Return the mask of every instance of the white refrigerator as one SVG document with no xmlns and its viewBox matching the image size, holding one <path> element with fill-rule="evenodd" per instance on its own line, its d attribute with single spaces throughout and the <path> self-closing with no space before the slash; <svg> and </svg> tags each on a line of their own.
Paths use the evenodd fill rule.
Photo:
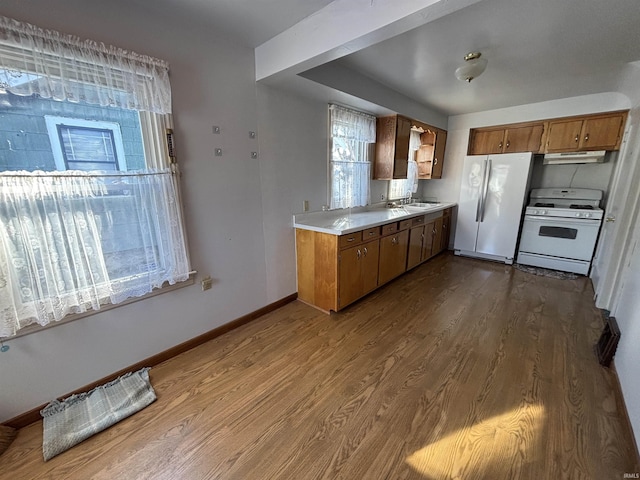
<svg viewBox="0 0 640 480">
<path fill-rule="evenodd" d="M 514 259 L 517 240 L 528 189 L 533 157 L 531 152 L 482 156 L 466 156 L 464 163 L 454 245 L 454 254 L 487 259 L 512 264 Z"/>
</svg>

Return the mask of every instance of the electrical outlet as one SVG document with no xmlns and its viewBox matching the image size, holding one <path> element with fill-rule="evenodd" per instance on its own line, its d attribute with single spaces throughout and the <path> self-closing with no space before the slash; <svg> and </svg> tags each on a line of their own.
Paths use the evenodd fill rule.
<svg viewBox="0 0 640 480">
<path fill-rule="evenodd" d="M 380 200 L 383 201 L 385 200 L 385 195 L 383 194 L 380 195 Z"/>
<path fill-rule="evenodd" d="M 303 205 L 303 212 L 308 212 L 309 210 L 309 202 L 308 200 L 304 200 Z"/>
<path fill-rule="evenodd" d="M 202 291 L 204 291 L 208 290 L 212 288 L 212 278 L 209 276 L 207 276 L 203 278 L 201 282 L 202 287 Z"/>
</svg>

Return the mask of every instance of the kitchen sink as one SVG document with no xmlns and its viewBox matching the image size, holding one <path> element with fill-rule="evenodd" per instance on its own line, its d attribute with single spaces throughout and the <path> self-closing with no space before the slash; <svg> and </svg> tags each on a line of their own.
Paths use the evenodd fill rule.
<svg viewBox="0 0 640 480">
<path fill-rule="evenodd" d="M 407 206 L 411 207 L 428 208 L 435 207 L 439 205 L 439 203 L 427 202 L 414 202 L 407 205 Z"/>
</svg>

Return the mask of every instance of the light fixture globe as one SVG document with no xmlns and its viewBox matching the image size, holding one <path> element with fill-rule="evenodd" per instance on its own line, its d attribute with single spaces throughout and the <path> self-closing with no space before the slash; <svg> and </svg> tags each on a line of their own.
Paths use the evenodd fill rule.
<svg viewBox="0 0 640 480">
<path fill-rule="evenodd" d="M 458 80 L 469 82 L 483 73 L 487 66 L 488 61 L 485 58 L 481 58 L 481 52 L 471 52 L 464 56 L 465 64 L 457 68 L 455 72 L 455 75 Z"/>
</svg>

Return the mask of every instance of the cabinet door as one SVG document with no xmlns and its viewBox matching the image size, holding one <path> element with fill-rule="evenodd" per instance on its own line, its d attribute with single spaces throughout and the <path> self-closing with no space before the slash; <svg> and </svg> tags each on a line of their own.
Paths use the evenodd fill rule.
<svg viewBox="0 0 640 480">
<path fill-rule="evenodd" d="M 442 244 L 443 222 L 443 218 L 441 217 L 434 220 L 434 230 L 432 248 L 432 256 L 437 254 L 442 251 Z"/>
<path fill-rule="evenodd" d="M 407 178 L 408 162 L 409 138 L 410 134 L 411 124 L 410 120 L 401 116 L 393 115 L 395 116 L 381 117 L 377 119 L 376 146 L 376 154 L 374 164 L 374 180 L 386 180 Z"/>
<path fill-rule="evenodd" d="M 385 180 L 389 180 L 393 178 L 393 171 L 395 152 L 396 126 L 397 120 L 396 115 L 387 117 L 381 117 L 377 119 L 376 144 L 376 154 L 374 164 L 374 179 Z"/>
<path fill-rule="evenodd" d="M 362 245 L 361 270 L 361 286 L 362 290 L 361 295 L 368 293 L 375 289 L 378 285 L 378 274 L 379 254 L 380 244 L 378 239 Z"/>
<path fill-rule="evenodd" d="M 589 118 L 585 119 L 582 128 L 580 146 L 582 150 L 611 150 L 616 148 L 619 138 L 622 133 L 621 129 L 625 117 L 621 114 L 616 116 Z"/>
<path fill-rule="evenodd" d="M 363 246 L 359 245 L 340 251 L 339 256 L 339 284 L 338 307 L 341 308 L 351 303 L 357 299 L 362 295 L 361 269 L 362 247 Z"/>
<path fill-rule="evenodd" d="M 503 152 L 505 129 L 503 128 L 493 130 L 475 130 L 473 133 L 469 148 L 469 155 L 475 155 L 498 154 Z"/>
<path fill-rule="evenodd" d="M 543 151 L 543 147 L 541 144 L 544 127 L 542 124 L 528 126 L 515 128 L 508 128 L 506 131 L 503 153 L 526 152 L 539 152 Z"/>
<path fill-rule="evenodd" d="M 395 141 L 395 152 L 393 170 L 393 179 L 407 179 L 409 147 L 411 124 L 410 120 L 401 116 L 397 116 L 397 127 Z"/>
<path fill-rule="evenodd" d="M 437 130 L 434 156 L 432 169 L 430 178 L 437 179 L 442 178 L 442 173 L 444 157 L 447 136 L 447 132 L 443 130 Z"/>
<path fill-rule="evenodd" d="M 380 240 L 380 252 L 379 267 L 378 284 L 382 285 L 406 271 L 407 253 L 408 246 L 409 230 L 405 230 L 395 234 L 384 237 Z"/>
<path fill-rule="evenodd" d="M 422 250 L 422 261 L 426 260 L 432 256 L 433 245 L 435 234 L 435 221 L 430 221 L 425 225 L 424 234 L 424 240 Z"/>
<path fill-rule="evenodd" d="M 450 240 L 450 231 L 451 221 L 450 208 L 444 213 L 442 225 L 442 229 L 441 244 L 440 251 L 444 251 L 448 249 Z"/>
<path fill-rule="evenodd" d="M 422 225 L 411 228 L 409 236 L 409 241 L 407 261 L 407 270 L 408 270 L 418 265 L 422 260 L 422 249 L 424 238 L 424 226 Z"/>
<path fill-rule="evenodd" d="M 579 149 L 581 132 L 583 124 L 583 119 L 578 120 L 560 121 L 549 122 L 549 130 L 547 140 L 546 152 L 552 152 L 575 151 Z"/>
</svg>

